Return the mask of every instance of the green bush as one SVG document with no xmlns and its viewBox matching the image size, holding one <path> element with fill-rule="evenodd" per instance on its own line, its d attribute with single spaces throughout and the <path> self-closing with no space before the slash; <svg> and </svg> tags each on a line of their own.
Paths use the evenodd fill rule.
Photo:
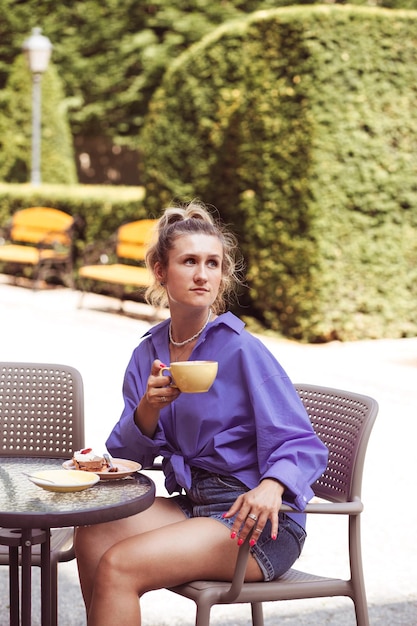
<svg viewBox="0 0 417 626">
<path fill-rule="evenodd" d="M 0 108 L 0 150 L 3 157 L 0 163 L 0 180 L 7 182 L 27 182 L 30 178 L 31 163 L 32 111 L 32 94 L 31 75 L 24 58 L 21 54 L 15 61 L 9 77 L 7 88 L 1 93 Z M 42 99 L 41 104 L 41 177 L 43 182 L 54 184 L 75 184 L 77 180 L 75 158 L 64 99 L 62 84 L 52 63 L 42 77 L 41 88 Z"/>
<path fill-rule="evenodd" d="M 197 198 L 214 205 L 238 234 L 247 265 L 249 312 L 283 335 L 308 341 L 318 341 L 411 336 L 417 332 L 415 309 L 417 290 L 417 110 L 417 46 L 415 36 L 417 13 L 346 6 L 305 6 L 263 11 L 223 26 L 181 56 L 168 71 L 152 102 L 142 137 L 147 209 L 155 211 L 173 200 Z"/>
</svg>

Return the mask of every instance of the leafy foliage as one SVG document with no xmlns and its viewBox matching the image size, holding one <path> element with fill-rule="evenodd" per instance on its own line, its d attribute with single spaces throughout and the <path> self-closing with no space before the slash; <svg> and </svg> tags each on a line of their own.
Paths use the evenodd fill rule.
<svg viewBox="0 0 417 626">
<path fill-rule="evenodd" d="M 73 135 L 102 135 L 116 138 L 119 143 L 128 143 L 137 148 L 138 136 L 151 97 L 169 63 L 185 49 L 222 22 L 262 6 L 274 6 L 273 0 L 253 1 L 229 0 L 219 3 L 208 3 L 202 0 L 137 2 L 137 0 L 75 0 L 70 3 L 57 3 L 53 0 L 29 0 L 17 3 L 13 0 L 0 0 L 0 10 L 4 18 L 0 26 L 0 89 L 5 86 L 9 72 L 8 65 L 20 54 L 23 41 L 29 34 L 30 26 L 41 26 L 54 45 L 53 58 L 65 86 L 65 93 L 70 105 L 71 124 Z M 32 22 L 36 15 L 36 25 Z"/>
<path fill-rule="evenodd" d="M 0 0 L 0 90 L 5 87 L 12 63 L 21 53 L 21 46 L 33 26 L 41 26 L 45 35 L 49 37 L 54 46 L 52 59 L 63 82 L 73 137 L 101 136 L 112 138 L 116 143 L 138 149 L 140 133 L 151 97 L 158 87 L 167 68 L 181 53 L 224 22 L 242 17 L 255 11 L 293 4 L 293 0 L 223 0 L 217 3 L 204 0 L 126 0 L 74 0 L 70 2 L 58 2 L 51 0 Z M 377 0 L 376 4 L 384 6 L 417 8 L 417 0 Z M 315 0 L 304 0 L 298 4 L 313 4 Z M 358 4 L 366 4 L 369 0 L 358 0 Z"/>
<path fill-rule="evenodd" d="M 151 104 L 149 117 L 143 135 L 148 210 L 155 210 L 173 200 L 199 197 L 217 207 L 225 220 L 233 225 L 239 236 L 248 267 L 250 311 L 272 328 L 294 338 L 312 341 L 406 336 L 417 332 L 414 309 L 417 272 L 416 214 L 417 118 L 414 105 L 417 94 L 417 48 L 414 35 L 417 13 L 346 7 L 298 7 L 261 12 L 219 29 L 192 48 L 172 65 Z"/>
</svg>

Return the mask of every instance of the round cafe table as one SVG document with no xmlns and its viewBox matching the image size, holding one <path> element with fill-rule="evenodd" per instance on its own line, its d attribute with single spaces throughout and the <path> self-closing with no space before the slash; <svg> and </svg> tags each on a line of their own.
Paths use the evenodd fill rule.
<svg viewBox="0 0 417 626">
<path fill-rule="evenodd" d="M 51 626 L 50 566 L 50 529 L 55 528 L 88 525 L 111 521 L 131 516 L 146 509 L 153 503 L 155 496 L 155 485 L 150 478 L 137 472 L 128 478 L 109 480 L 101 480 L 91 488 L 79 492 L 63 493 L 47 491 L 33 484 L 25 475 L 44 469 L 61 469 L 63 459 L 31 458 L 21 457 L 0 457 L 0 531 L 0 544 L 9 546 L 10 616 L 10 626 L 31 626 L 31 557 L 32 545 L 41 544 L 41 578 L 42 626 Z M 19 585 L 18 558 L 19 546 L 21 551 L 21 590 Z M 22 608 L 20 623 L 19 608 L 20 602 Z"/>
</svg>

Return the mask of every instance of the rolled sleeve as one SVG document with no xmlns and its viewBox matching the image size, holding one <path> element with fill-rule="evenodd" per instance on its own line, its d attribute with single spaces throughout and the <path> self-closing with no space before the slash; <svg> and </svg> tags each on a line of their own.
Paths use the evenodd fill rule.
<svg viewBox="0 0 417 626">
<path fill-rule="evenodd" d="M 137 461 L 144 467 L 150 467 L 155 459 L 159 454 L 163 437 L 159 426 L 153 439 L 143 435 L 134 420 L 134 416 L 132 413 L 130 417 L 126 416 L 118 422 L 109 436 L 106 442 L 106 446 L 109 452 L 117 458 L 122 458 Z"/>
</svg>

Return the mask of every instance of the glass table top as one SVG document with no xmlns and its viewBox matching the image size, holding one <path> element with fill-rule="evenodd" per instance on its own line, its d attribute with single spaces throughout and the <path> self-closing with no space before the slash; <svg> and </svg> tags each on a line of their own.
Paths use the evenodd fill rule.
<svg viewBox="0 0 417 626">
<path fill-rule="evenodd" d="M 25 474 L 47 469 L 62 469 L 63 459 L 0 457 L 0 525 L 9 527 L 12 522 L 19 527 L 24 519 L 26 528 L 30 515 L 43 522 L 47 521 L 49 525 L 68 525 L 94 522 L 99 511 L 111 518 L 111 511 L 125 507 L 128 515 L 147 508 L 153 501 L 155 488 L 154 483 L 146 476 L 137 472 L 130 477 L 116 480 L 101 480 L 94 486 L 86 490 L 68 493 L 60 493 L 47 491 L 32 483 Z M 87 516 L 95 515 L 93 521 Z M 113 518 L 128 516 L 127 515 L 118 515 Z"/>
</svg>

